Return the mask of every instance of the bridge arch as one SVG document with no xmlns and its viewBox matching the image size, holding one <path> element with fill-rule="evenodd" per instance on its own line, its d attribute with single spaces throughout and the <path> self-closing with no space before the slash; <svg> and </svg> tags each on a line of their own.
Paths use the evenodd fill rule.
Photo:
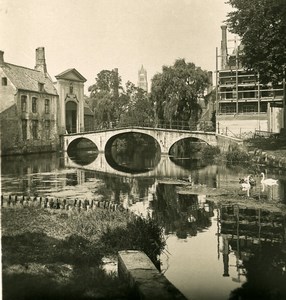
<svg viewBox="0 0 286 300">
<path fill-rule="evenodd" d="M 81 136 L 79 137 L 74 139 L 69 143 L 67 148 L 67 152 L 74 150 L 72 149 L 77 149 L 80 144 L 86 144 L 86 148 L 87 146 L 91 147 L 93 146 L 98 149 L 97 145 L 94 142 L 91 138 L 83 136 Z M 81 146 L 84 147 L 84 146 L 85 145 Z"/>
<path fill-rule="evenodd" d="M 127 134 L 134 133 L 142 135 L 142 136 L 151 137 L 155 142 L 159 148 L 160 152 L 161 150 L 161 149 L 160 145 L 155 137 L 144 132 L 134 131 L 131 132 L 122 132 L 118 134 L 111 136 L 106 142 L 104 152 L 107 152 L 111 147 L 111 146 L 116 139 L 121 137 Z"/>
</svg>

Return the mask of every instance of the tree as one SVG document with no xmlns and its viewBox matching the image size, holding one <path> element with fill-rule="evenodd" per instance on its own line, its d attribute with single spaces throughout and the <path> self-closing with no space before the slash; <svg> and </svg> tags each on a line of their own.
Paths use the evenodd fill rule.
<svg viewBox="0 0 286 300">
<path fill-rule="evenodd" d="M 252 69 L 259 74 L 261 82 L 266 84 L 270 82 L 276 83 L 281 82 L 285 78 L 286 56 L 286 0 L 228 0 L 228 2 L 235 10 L 228 14 L 226 22 L 231 33 L 240 35 L 243 47 L 239 56 L 244 66 L 248 69 Z"/>
<path fill-rule="evenodd" d="M 118 73 L 117 69 L 113 70 L 103 70 L 99 73 L 95 79 L 96 83 L 89 87 L 90 97 L 89 101 L 92 109 L 94 113 L 95 121 L 97 127 L 104 126 L 118 119 L 118 115 L 120 110 L 121 105 L 119 91 L 122 90 L 121 79 Z"/>
<path fill-rule="evenodd" d="M 208 75 L 206 71 L 202 70 L 200 67 L 196 67 L 194 63 L 186 63 L 184 59 L 177 59 L 173 66 L 162 66 L 162 73 L 158 73 L 152 78 L 151 97 L 156 106 L 156 116 L 159 122 L 188 121 L 192 121 L 196 122 L 198 120 L 201 108 L 198 102 L 199 99 L 204 97 L 205 91 L 209 83 Z"/>
<path fill-rule="evenodd" d="M 119 90 L 122 90 L 121 82 L 121 78 L 118 74 L 118 69 L 113 69 L 115 70 L 103 70 L 99 73 L 98 73 L 96 78 L 95 79 L 96 83 L 89 87 L 90 97 L 94 96 L 97 92 L 104 91 L 111 93 L 113 97 L 113 98 L 117 98 L 119 93 Z"/>
<path fill-rule="evenodd" d="M 151 102 L 149 96 L 148 98 L 147 92 L 142 89 L 135 86 L 132 82 L 128 81 L 126 84 L 126 91 L 122 96 L 126 99 L 121 101 L 125 104 L 123 110 L 120 117 L 120 123 L 139 124 L 137 125 L 144 124 L 153 123 L 154 119 L 154 110 Z"/>
</svg>

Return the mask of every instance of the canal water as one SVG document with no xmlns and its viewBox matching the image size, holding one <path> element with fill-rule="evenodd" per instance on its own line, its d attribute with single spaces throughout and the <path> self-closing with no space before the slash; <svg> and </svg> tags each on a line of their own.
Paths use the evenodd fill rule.
<svg viewBox="0 0 286 300">
<path fill-rule="evenodd" d="M 254 295 L 252 299 L 286 299 L 285 281 L 286 282 L 286 219 L 284 214 L 286 203 L 286 174 L 260 168 L 253 170 L 248 168 L 202 163 L 202 161 L 187 159 L 177 159 L 167 156 L 151 158 L 143 155 L 131 159 L 123 156 L 111 159 L 91 151 L 69 157 L 66 153 L 62 153 L 9 157 L 2 157 L 1 174 L 1 182 L 2 194 L 41 196 L 70 199 L 103 199 L 122 205 L 135 213 L 144 217 L 150 216 L 164 228 L 166 247 L 161 256 L 161 272 L 189 299 L 195 300 L 212 299 L 239 299 L 239 295 Z M 204 188 L 215 191 L 221 189 L 231 198 L 235 194 L 244 201 L 251 198 L 255 205 L 238 205 L 232 202 L 222 205 L 212 201 L 211 197 L 201 192 Z M 254 173 L 257 184 L 248 191 L 242 191 L 238 180 L 250 173 Z M 262 171 L 269 177 L 278 179 L 278 185 L 266 186 L 261 184 L 259 175 Z"/>
</svg>

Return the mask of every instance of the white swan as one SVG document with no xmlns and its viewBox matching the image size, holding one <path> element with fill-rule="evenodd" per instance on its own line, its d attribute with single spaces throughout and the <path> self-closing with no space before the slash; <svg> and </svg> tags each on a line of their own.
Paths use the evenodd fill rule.
<svg viewBox="0 0 286 300">
<path fill-rule="evenodd" d="M 276 185 L 278 184 L 278 180 L 270 178 L 265 179 L 265 175 L 262 171 L 261 175 L 262 177 L 261 183 L 265 185 Z"/>
</svg>

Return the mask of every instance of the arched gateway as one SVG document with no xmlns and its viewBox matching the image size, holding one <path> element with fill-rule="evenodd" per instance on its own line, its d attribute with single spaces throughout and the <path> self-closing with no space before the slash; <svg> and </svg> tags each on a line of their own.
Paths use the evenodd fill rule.
<svg viewBox="0 0 286 300">
<path fill-rule="evenodd" d="M 188 138 L 196 138 L 205 142 L 210 145 L 215 146 L 217 145 L 217 140 L 215 132 L 192 131 L 168 129 L 156 128 L 134 127 L 128 128 L 114 128 L 112 129 L 93 132 L 80 133 L 74 134 L 64 135 L 64 151 L 67 151 L 71 143 L 79 139 L 85 138 L 93 142 L 97 147 L 100 152 L 105 152 L 106 145 L 110 139 L 114 139 L 115 136 L 120 135 L 126 133 L 139 133 L 151 136 L 157 141 L 160 146 L 162 154 L 168 154 L 172 145 L 180 140 Z"/>
<path fill-rule="evenodd" d="M 84 82 L 87 80 L 75 69 L 69 69 L 56 76 L 57 81 L 56 86 L 59 96 L 58 111 L 57 115 L 58 119 L 57 121 L 60 134 L 65 132 L 70 133 L 77 133 L 83 131 L 84 127 Z"/>
</svg>

